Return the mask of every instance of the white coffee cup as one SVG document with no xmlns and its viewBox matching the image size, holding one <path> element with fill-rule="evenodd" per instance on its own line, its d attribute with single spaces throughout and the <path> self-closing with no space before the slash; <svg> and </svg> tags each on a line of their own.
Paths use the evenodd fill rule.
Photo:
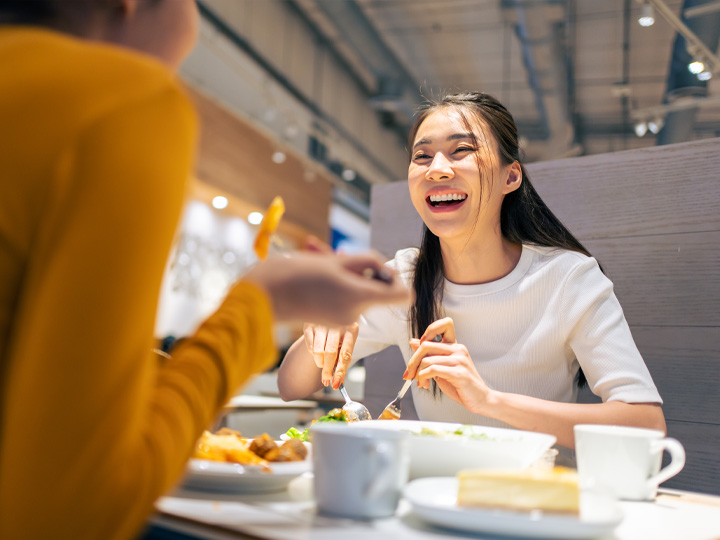
<svg viewBox="0 0 720 540">
<path fill-rule="evenodd" d="M 313 451 L 314 491 L 318 511 L 324 514 L 361 519 L 371 519 L 394 515 L 404 486 L 408 479 L 409 464 L 408 445 L 409 433 L 335 423 L 315 423 L 310 428 Z"/>
<path fill-rule="evenodd" d="M 621 426 L 601 425 L 575 425 L 574 430 L 576 458 L 581 488 L 605 492 L 621 499 L 632 500 L 649 500 L 655 498 L 659 484 L 678 474 L 683 469 L 685 462 L 685 451 L 681 443 L 675 439 L 666 437 L 662 431 L 650 429 Z M 670 463 L 661 470 L 663 451 L 667 451 L 671 458 Z"/>
</svg>

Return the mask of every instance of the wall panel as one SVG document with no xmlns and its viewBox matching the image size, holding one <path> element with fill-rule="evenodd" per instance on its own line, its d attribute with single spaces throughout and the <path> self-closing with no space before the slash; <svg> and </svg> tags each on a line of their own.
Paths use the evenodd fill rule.
<svg viewBox="0 0 720 540">
<path fill-rule="evenodd" d="M 664 399 L 664 411 L 670 436 L 678 438 L 686 447 L 689 461 L 681 474 L 664 484 L 669 487 L 720 494 L 720 138 L 535 164 L 528 166 L 530 177 L 543 199 L 604 266 L 614 285 L 638 346 Z M 372 246 L 390 258 L 397 249 L 419 244 L 422 225 L 409 200 L 406 182 L 374 186 L 371 212 Z M 392 376 L 378 361 L 367 372 L 372 379 Z M 580 391 L 579 402 L 597 402 L 599 398 L 586 391 Z M 387 369 L 396 369 L 390 361 Z"/>
<path fill-rule="evenodd" d="M 720 192 L 718 185 L 720 178 L 720 138 L 701 141 L 532 164 L 528 168 L 531 180 L 545 201 L 564 223 L 581 239 L 663 234 L 720 230 Z"/>
</svg>

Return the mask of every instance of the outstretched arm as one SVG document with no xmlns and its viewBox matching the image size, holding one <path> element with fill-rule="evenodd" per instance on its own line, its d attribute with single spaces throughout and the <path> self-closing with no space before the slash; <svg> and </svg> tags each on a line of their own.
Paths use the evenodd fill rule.
<svg viewBox="0 0 720 540">
<path fill-rule="evenodd" d="M 415 353 L 409 362 L 404 378 L 417 378 L 419 388 L 429 388 L 431 379 L 435 380 L 440 388 L 447 396 L 461 404 L 471 412 L 499 420 L 519 429 L 549 433 L 556 436 L 558 444 L 574 449 L 573 425 L 587 423 L 627 425 L 665 430 L 665 421 L 660 405 L 655 403 L 628 403 L 617 401 L 595 404 L 560 403 L 518 394 L 500 392 L 489 388 L 477 371 L 466 347 L 456 342 L 453 321 L 447 317 L 431 324 L 420 339 L 410 340 Z M 431 341 L 435 335 L 443 335 L 443 340 L 439 343 Z"/>
</svg>

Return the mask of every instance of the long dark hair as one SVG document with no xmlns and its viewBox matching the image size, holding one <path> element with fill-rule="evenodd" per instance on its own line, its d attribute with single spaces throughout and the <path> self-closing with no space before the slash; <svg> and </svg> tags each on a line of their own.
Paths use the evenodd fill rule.
<svg viewBox="0 0 720 540">
<path fill-rule="evenodd" d="M 564 248 L 591 256 L 588 251 L 549 209 L 531 184 L 526 169 L 520 162 L 517 130 L 513 117 L 505 107 L 493 97 L 484 93 L 463 93 L 446 96 L 438 101 L 429 101 L 422 107 L 410 132 L 408 149 L 412 149 L 418 129 L 427 117 L 436 111 L 450 108 L 457 111 L 467 126 L 480 124 L 486 126 L 497 142 L 500 160 L 506 166 L 518 160 L 522 171 L 522 182 L 518 189 L 506 195 L 501 206 L 501 232 L 504 238 L 515 244 L 532 244 L 540 246 Z M 424 232 L 413 276 L 413 286 L 417 297 L 410 310 L 409 321 L 411 332 L 416 337 L 420 337 L 429 325 L 443 316 L 442 302 L 443 298 L 444 268 L 439 238 L 424 225 Z M 579 388 L 588 384 L 581 368 L 576 377 Z M 432 391 L 435 396 L 438 392 L 438 388 L 433 380 Z"/>
</svg>

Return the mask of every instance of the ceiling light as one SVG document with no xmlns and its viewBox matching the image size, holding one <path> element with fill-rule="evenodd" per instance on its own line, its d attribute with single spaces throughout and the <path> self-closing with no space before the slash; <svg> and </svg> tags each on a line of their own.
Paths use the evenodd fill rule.
<svg viewBox="0 0 720 540">
<path fill-rule="evenodd" d="M 643 3 L 641 7 L 641 11 L 638 20 L 639 25 L 644 27 L 648 27 L 653 25 L 655 21 L 654 16 L 654 11 L 652 6 L 647 3 Z"/>
<path fill-rule="evenodd" d="M 707 81 L 711 79 L 712 78 L 712 74 L 710 71 L 706 70 L 697 74 L 697 78 L 701 81 Z"/>
<path fill-rule="evenodd" d="M 347 168 L 343 170 L 341 175 L 343 179 L 344 180 L 348 182 L 355 180 L 356 176 L 356 172 L 351 169 Z"/>
<path fill-rule="evenodd" d="M 691 73 L 696 74 L 696 75 L 701 73 L 705 70 L 705 66 L 703 62 L 699 60 L 695 59 L 697 60 L 694 60 L 688 64 L 688 68 Z"/>
<path fill-rule="evenodd" d="M 635 124 L 634 128 L 635 132 L 638 137 L 642 137 L 647 133 L 648 129 L 648 125 L 645 121 L 640 121 Z"/>
<path fill-rule="evenodd" d="M 247 220 L 250 224 L 254 225 L 258 225 L 262 222 L 263 218 L 263 214 L 260 212 L 251 212 L 248 216 Z"/>
<path fill-rule="evenodd" d="M 212 206 L 217 209 L 223 209 L 227 207 L 228 205 L 228 200 L 226 197 L 222 196 L 217 196 L 213 198 L 212 202 Z"/>
<path fill-rule="evenodd" d="M 658 134 L 664 125 L 664 120 L 661 116 L 647 122 L 647 127 L 652 134 Z"/>
<path fill-rule="evenodd" d="M 299 133 L 299 128 L 296 124 L 292 123 L 286 126 L 284 131 L 286 136 L 291 139 L 296 137 Z"/>
<path fill-rule="evenodd" d="M 277 164 L 281 164 L 285 162 L 286 158 L 286 154 L 284 152 L 280 151 L 276 151 L 272 154 L 271 158 L 273 162 Z"/>
</svg>

